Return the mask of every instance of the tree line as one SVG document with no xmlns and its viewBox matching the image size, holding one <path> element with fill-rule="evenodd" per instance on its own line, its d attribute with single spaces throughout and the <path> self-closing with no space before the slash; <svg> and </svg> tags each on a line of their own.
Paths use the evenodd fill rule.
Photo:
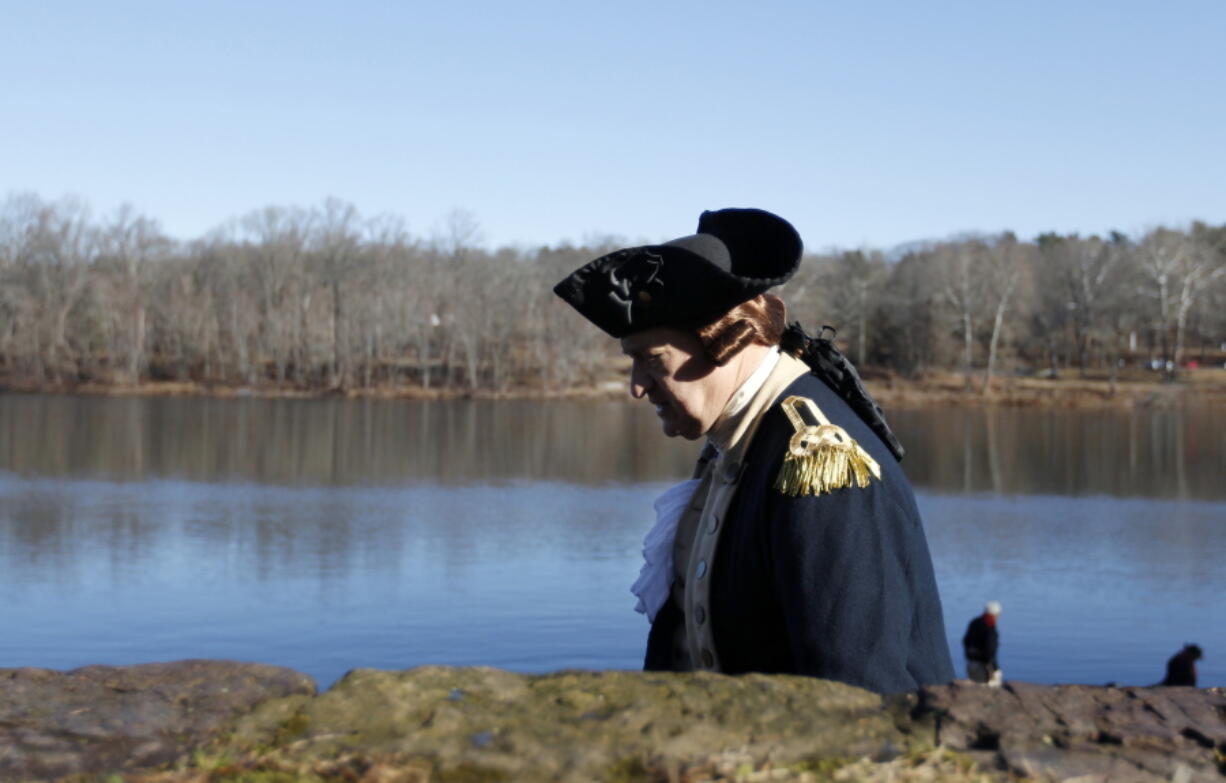
<svg viewBox="0 0 1226 783">
<path fill-rule="evenodd" d="M 567 390 L 604 379 L 619 347 L 552 295 L 552 286 L 577 266 L 626 243 L 611 239 L 576 245 L 483 249 L 474 218 L 456 211 L 429 237 L 416 236 L 395 216 L 364 217 L 353 205 L 332 198 L 315 207 L 268 207 L 236 219 L 198 239 L 180 242 L 164 234 L 156 220 L 125 207 L 96 220 L 84 203 L 15 193 L 0 204 L 0 372 L 11 387 L 68 388 L 81 383 L 125 384 L 176 379 L 207 385 L 317 390 L 408 389 L 490 393 Z M 1172 374 L 1189 360 L 1221 362 L 1226 331 L 1226 227 L 1195 223 L 1183 228 L 1160 227 L 1136 237 L 1044 234 L 1027 241 L 1006 232 L 919 243 L 889 252 L 859 248 L 810 253 L 780 294 L 811 333 L 824 324 L 836 328 L 842 347 L 858 364 L 913 375 L 932 369 L 956 369 L 987 382 L 994 374 L 1075 369 L 1088 374 L 1149 361 Z"/>
</svg>

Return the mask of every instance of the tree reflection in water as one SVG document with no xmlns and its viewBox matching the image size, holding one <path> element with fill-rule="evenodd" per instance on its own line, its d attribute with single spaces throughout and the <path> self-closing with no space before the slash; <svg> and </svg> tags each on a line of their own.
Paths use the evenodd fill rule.
<svg viewBox="0 0 1226 783">
<path fill-rule="evenodd" d="M 68 666 L 188 657 L 231 657 L 283 663 L 309 672 L 326 684 L 352 666 L 404 667 L 424 663 L 487 664 L 534 672 L 571 666 L 637 668 L 646 629 L 629 593 L 655 494 L 687 474 L 697 445 L 663 439 L 651 408 L 614 402 L 119 399 L 0 396 L 0 595 L 8 608 L 0 665 Z M 1004 601 L 1002 661 L 1007 676 L 1035 681 L 1151 683 L 1161 678 L 1161 663 L 1186 640 L 1203 646 L 1202 683 L 1226 685 L 1226 624 L 1219 597 L 1226 592 L 1226 451 L 1209 411 L 1070 412 L 1020 409 L 897 411 L 890 418 L 908 450 L 907 469 L 919 492 L 953 640 L 988 597 Z"/>
</svg>

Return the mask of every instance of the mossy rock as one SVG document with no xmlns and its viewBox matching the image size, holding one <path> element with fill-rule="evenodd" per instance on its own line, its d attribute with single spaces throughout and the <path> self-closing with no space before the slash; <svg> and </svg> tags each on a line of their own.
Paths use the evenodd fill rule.
<svg viewBox="0 0 1226 783">
<path fill-rule="evenodd" d="M 269 752 L 291 753 L 300 760 L 358 753 L 390 758 L 428 759 L 437 779 L 506 779 L 620 780 L 653 779 L 653 770 L 699 764 L 723 752 L 737 752 L 753 763 L 779 766 L 826 757 L 893 757 L 907 747 L 907 739 L 879 696 L 851 686 L 809 678 L 780 676 L 570 671 L 532 677 L 488 668 L 424 667 L 406 671 L 354 670 L 319 697 L 299 702 L 291 714 L 282 710 L 276 723 L 267 720 L 279 707 L 271 704 L 235 735 L 234 742 L 261 737 Z"/>
</svg>

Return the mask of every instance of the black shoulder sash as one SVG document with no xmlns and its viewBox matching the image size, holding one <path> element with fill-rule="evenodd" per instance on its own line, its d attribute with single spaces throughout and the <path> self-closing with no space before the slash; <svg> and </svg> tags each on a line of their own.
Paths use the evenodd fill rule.
<svg viewBox="0 0 1226 783">
<path fill-rule="evenodd" d="M 810 368 L 812 373 L 839 395 L 888 447 L 897 460 L 901 461 L 905 450 L 889 428 L 882 410 L 868 392 L 854 366 L 832 341 L 835 331 L 832 327 L 823 326 L 817 337 L 808 336 L 797 321 L 786 328 L 780 342 L 780 349 L 804 361 Z M 830 337 L 824 336 L 828 330 Z"/>
</svg>

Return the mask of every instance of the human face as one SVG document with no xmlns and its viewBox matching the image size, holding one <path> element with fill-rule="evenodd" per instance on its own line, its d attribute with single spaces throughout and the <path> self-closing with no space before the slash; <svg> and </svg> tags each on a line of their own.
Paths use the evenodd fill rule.
<svg viewBox="0 0 1226 783">
<path fill-rule="evenodd" d="M 630 394 L 636 399 L 646 399 L 654 405 L 665 435 L 693 440 L 705 434 L 716 421 L 732 392 L 724 368 L 716 366 L 706 355 L 700 341 L 692 333 L 668 327 L 656 327 L 621 338 L 622 351 L 632 359 Z"/>
</svg>

